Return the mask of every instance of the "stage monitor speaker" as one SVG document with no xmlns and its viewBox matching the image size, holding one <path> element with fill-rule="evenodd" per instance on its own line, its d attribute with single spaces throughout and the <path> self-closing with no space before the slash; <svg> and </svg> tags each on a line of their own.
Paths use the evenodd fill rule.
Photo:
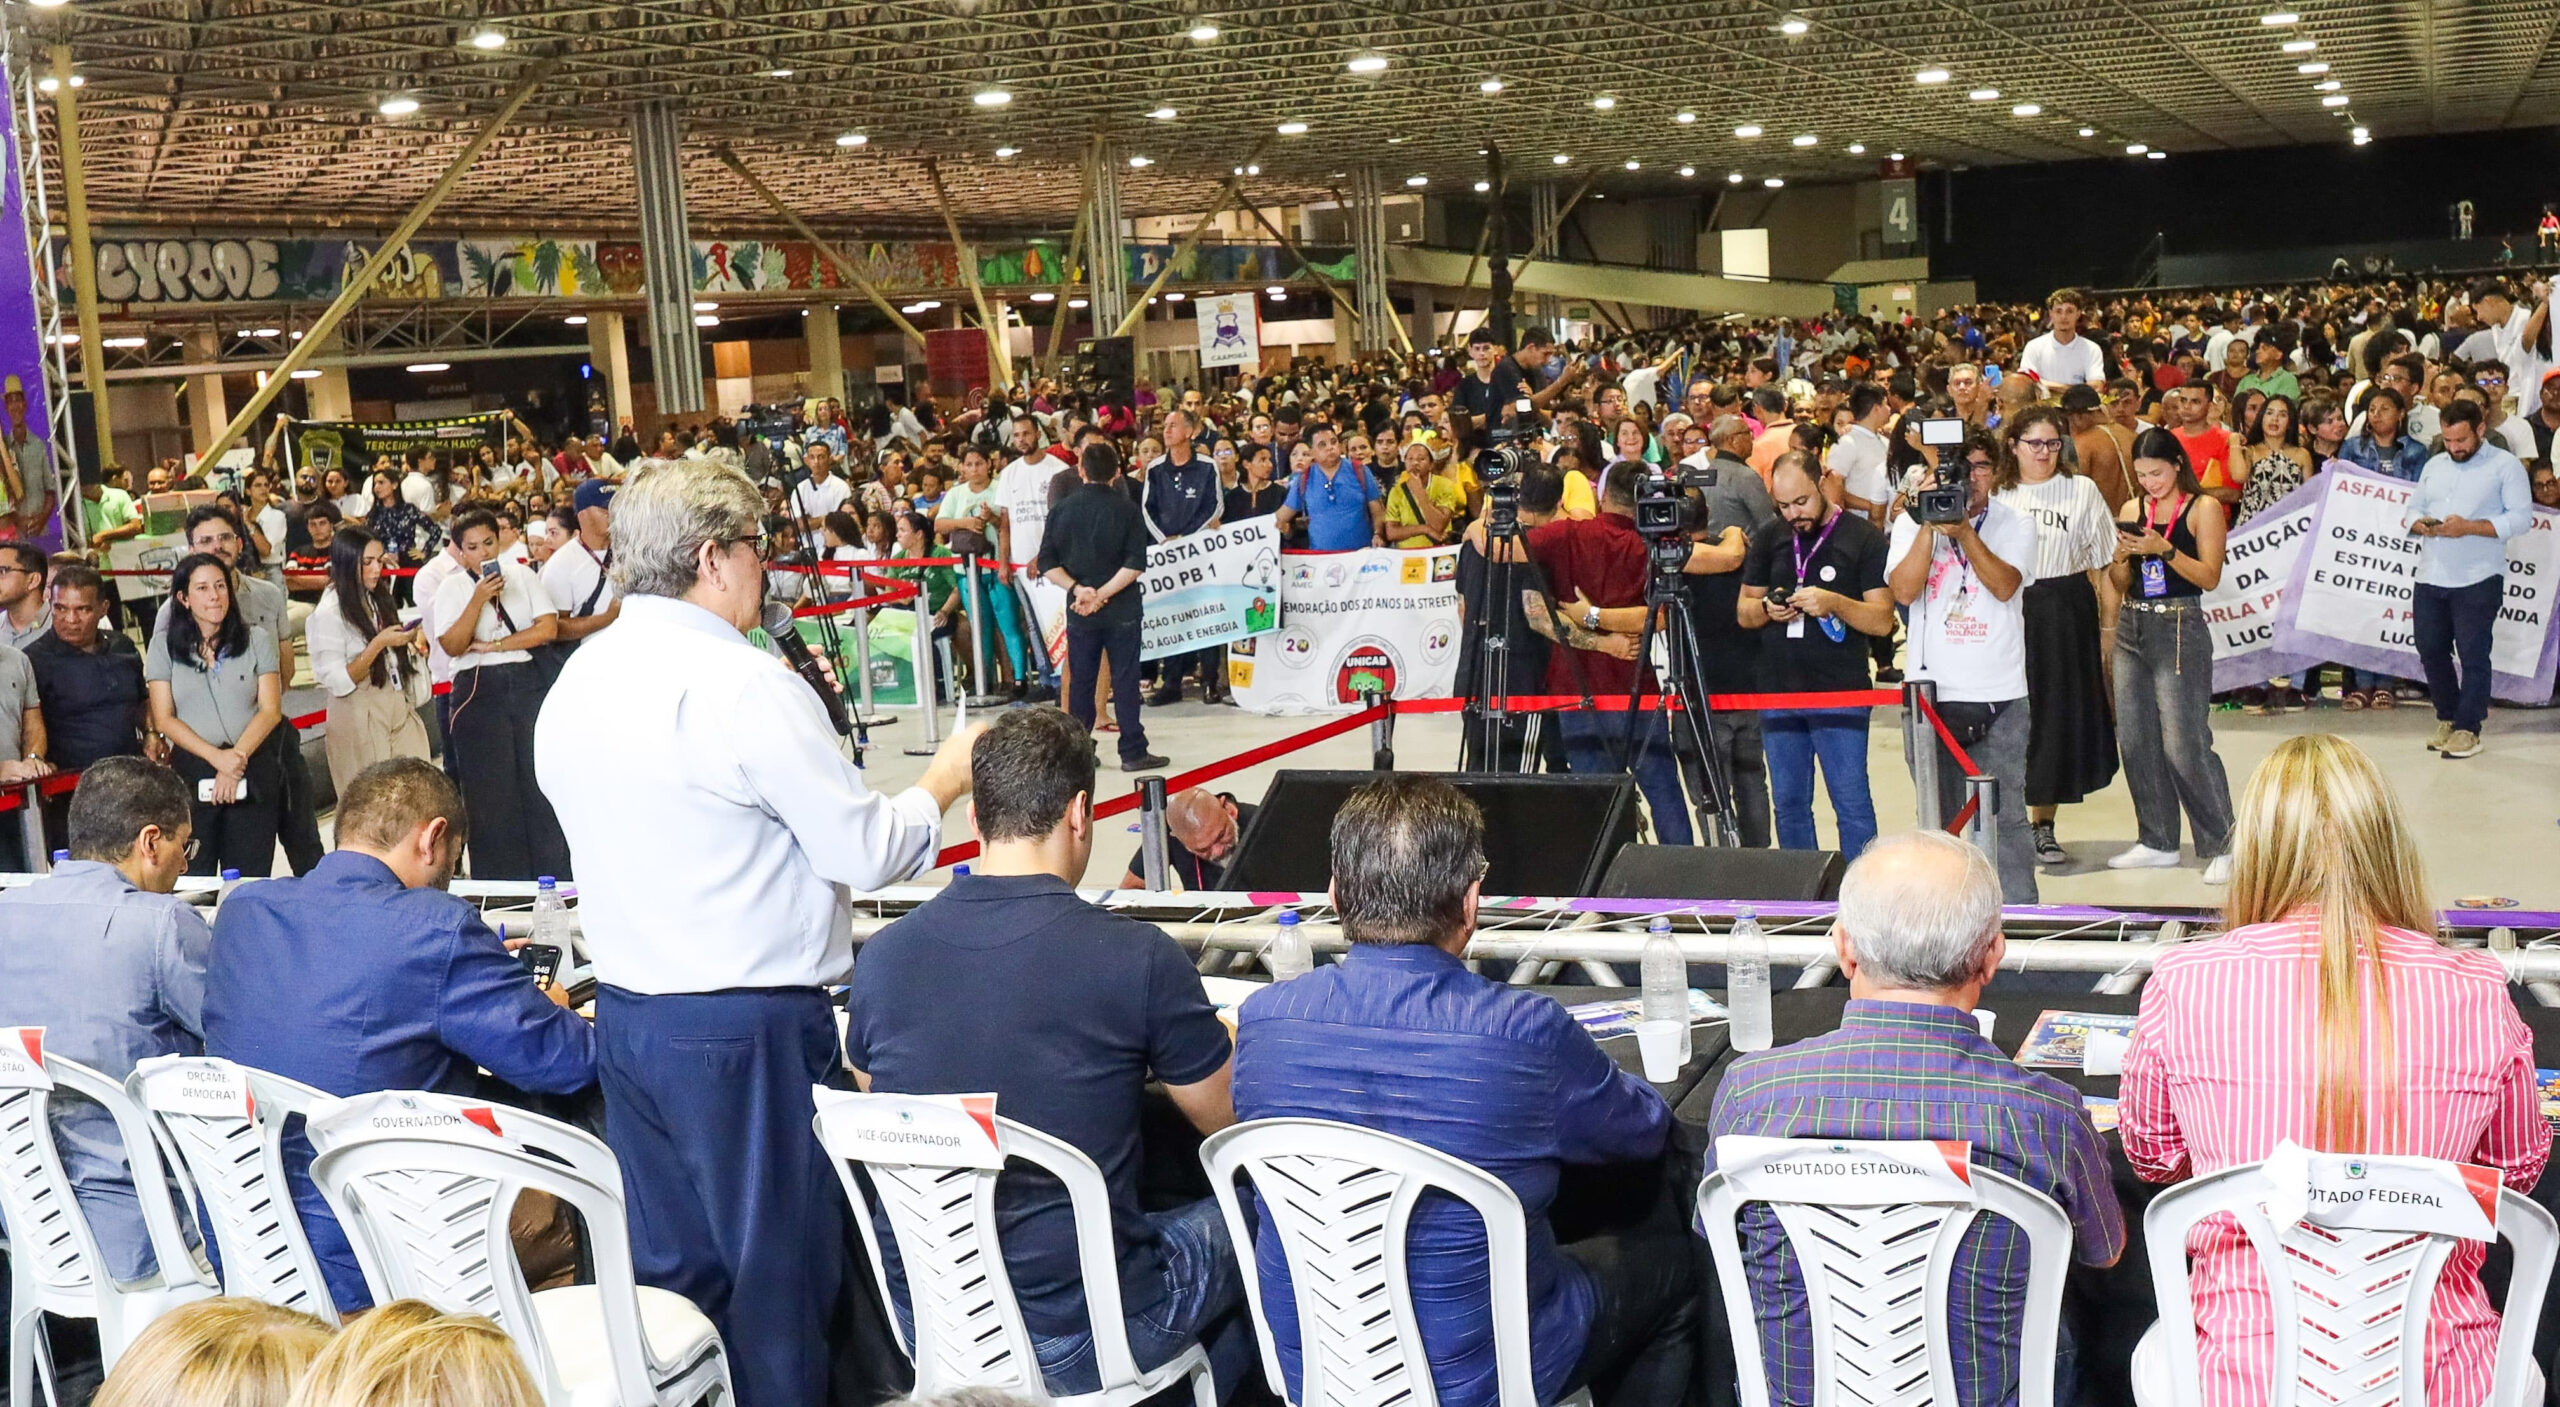
<svg viewBox="0 0 2560 1407">
<path fill-rule="evenodd" d="M 1616 853 L 1597 892 L 1600 897 L 1759 901 L 1828 901 L 1836 899 L 1846 865 L 1839 852 L 1629 844 Z"/>
<path fill-rule="evenodd" d="M 1487 870 L 1482 892 L 1487 895 L 1594 896 L 1609 859 L 1636 836 L 1640 797 L 1630 776 L 1438 774 L 1474 801 L 1485 816 Z M 1368 771 L 1283 770 L 1276 774 L 1252 822 L 1241 834 L 1220 886 L 1229 890 L 1323 892 L 1331 881 L 1330 829 L 1334 816 L 1354 789 L 1388 774 Z"/>
<path fill-rule="evenodd" d="M 1082 388 L 1097 404 L 1129 408 L 1134 404 L 1134 339 L 1128 336 L 1081 339 L 1076 345 L 1072 371 Z"/>
</svg>

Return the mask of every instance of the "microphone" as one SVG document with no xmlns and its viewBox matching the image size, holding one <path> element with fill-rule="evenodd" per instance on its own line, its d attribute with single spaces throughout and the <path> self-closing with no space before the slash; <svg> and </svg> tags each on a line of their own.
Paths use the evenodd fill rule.
<svg viewBox="0 0 2560 1407">
<path fill-rule="evenodd" d="M 781 602 L 769 601 L 763 607 L 761 624 L 790 667 L 812 687 L 826 709 L 831 723 L 840 736 L 849 736 L 853 730 L 844 696 L 832 685 L 827 670 L 812 654 L 797 632 L 790 607 Z"/>
</svg>

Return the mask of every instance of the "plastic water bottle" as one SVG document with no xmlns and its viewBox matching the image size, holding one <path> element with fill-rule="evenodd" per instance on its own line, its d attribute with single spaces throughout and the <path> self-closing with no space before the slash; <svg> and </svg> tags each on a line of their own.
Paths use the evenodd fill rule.
<svg viewBox="0 0 2560 1407">
<path fill-rule="evenodd" d="M 957 863 L 952 868 L 952 874 L 954 879 L 968 876 L 971 872 L 971 867 L 966 863 Z"/>
<path fill-rule="evenodd" d="M 1641 1018 L 1648 1021 L 1678 1021 L 1686 1024 L 1690 1018 L 1686 961 L 1667 916 L 1657 916 L 1650 922 L 1648 936 L 1641 951 Z"/>
<path fill-rule="evenodd" d="M 532 941 L 536 944 L 553 948 L 560 954 L 563 968 L 569 965 L 571 949 L 567 911 L 555 877 L 543 876 L 537 878 L 537 892 L 533 908 Z"/>
<path fill-rule="evenodd" d="M 1751 907 L 1741 907 L 1729 932 L 1727 1006 L 1729 1011 L 1731 1044 L 1737 1051 L 1767 1050 L 1773 1043 L 1770 984 L 1770 958 L 1767 940 Z"/>
<path fill-rule="evenodd" d="M 240 871 L 236 868 L 225 867 L 219 871 L 218 903 L 226 903 L 242 882 Z"/>
<path fill-rule="evenodd" d="M 67 862 L 70 857 L 70 852 L 66 849 L 57 849 L 50 852 L 50 863 L 56 867 Z"/>
<path fill-rule="evenodd" d="M 1278 931 L 1265 953 L 1265 961 L 1274 981 L 1284 981 L 1312 972 L 1314 961 L 1311 945 L 1301 926 L 1300 916 L 1292 910 L 1278 915 Z"/>
</svg>

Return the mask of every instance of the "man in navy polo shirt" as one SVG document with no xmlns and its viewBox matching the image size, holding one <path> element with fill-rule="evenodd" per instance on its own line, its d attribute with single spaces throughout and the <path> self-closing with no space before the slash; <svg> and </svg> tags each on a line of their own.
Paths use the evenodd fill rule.
<svg viewBox="0 0 2560 1407">
<path fill-rule="evenodd" d="M 1157 543 L 1217 528 L 1223 508 L 1223 488 L 1213 461 L 1194 452 L 1193 436 L 1197 425 L 1189 413 L 1178 408 L 1165 415 L 1162 432 L 1166 453 L 1145 467 L 1142 506 L 1148 529 Z M 1150 704 L 1163 705 L 1181 701 L 1184 682 L 1196 660 L 1200 663 L 1205 692 L 1214 703 L 1221 691 L 1222 647 L 1180 654 L 1164 659 L 1161 686 L 1149 699 Z"/>
<path fill-rule="evenodd" d="M 1241 1380 L 1256 1356 L 1239 1267 L 1213 1199 L 1154 1214 L 1139 1209 L 1140 1115 L 1147 1080 L 1159 1079 L 1183 1115 L 1205 1135 L 1233 1123 L 1229 1040 L 1187 955 L 1159 928 L 1091 906 L 1074 892 L 1091 858 L 1095 756 L 1086 728 L 1052 706 L 1006 712 L 978 740 L 972 753 L 973 821 L 985 847 L 976 870 L 873 937 L 861 950 L 847 998 L 846 1056 L 862 1089 L 907 1094 L 995 1093 L 1001 1114 L 1073 1145 L 1095 1160 L 1108 1189 L 1130 1348 L 1141 1369 L 1165 1364 L 1195 1340 L 1208 1349 L 1222 1400 Z M 1072 1208 L 1064 1189 L 1048 1175 L 1016 1169 L 1001 1178 L 996 1194 L 1007 1270 L 1051 1395 L 1092 1393 L 1099 1382 L 1079 1268 Z M 880 1242 L 901 1299 L 905 1282 L 884 1225 Z"/>
<path fill-rule="evenodd" d="M 1310 434 L 1316 464 L 1293 479 L 1284 503 L 1275 515 L 1275 525 L 1285 537 L 1301 519 L 1307 524 L 1308 546 L 1316 551 L 1346 551 L 1383 544 L 1383 492 L 1370 472 L 1344 459 L 1339 435 L 1332 426 L 1320 424 Z"/>
</svg>

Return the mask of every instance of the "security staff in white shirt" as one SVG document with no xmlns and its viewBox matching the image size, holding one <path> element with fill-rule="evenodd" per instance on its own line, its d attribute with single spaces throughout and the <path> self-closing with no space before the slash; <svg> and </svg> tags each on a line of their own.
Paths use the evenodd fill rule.
<svg viewBox="0 0 2560 1407">
<path fill-rule="evenodd" d="M 534 780 L 533 728 L 545 691 L 545 676 L 532 653 L 557 637 L 557 615 L 533 571 L 502 553 L 495 514 L 475 507 L 456 515 L 450 533 L 461 570 L 442 579 L 431 611 L 439 644 L 452 661 L 453 677 L 445 715 L 450 769 L 459 782 L 469 817 L 469 865 L 474 879 L 571 878 L 571 858 L 557 818 Z"/>
<path fill-rule="evenodd" d="M 823 1333 L 843 1274 L 843 1193 L 811 1131 L 814 1084 L 844 1085 L 835 1017 L 824 988 L 847 981 L 852 965 L 847 896 L 902 881 L 933 865 L 944 811 L 968 791 L 973 727 L 947 741 L 914 787 L 891 797 L 872 793 L 844 754 L 810 685 L 743 639 L 762 606 L 761 496 L 742 472 L 689 460 L 638 470 L 612 504 L 613 578 L 624 599 L 618 625 L 592 637 L 561 671 L 536 728 L 537 769 L 580 865 L 580 917 L 598 978 L 598 1061 L 610 1142 L 624 1170 L 635 1269 L 641 1282 L 683 1294 L 712 1317 L 727 1344 L 739 1407 L 800 1407 L 825 1401 L 828 1353 Z"/>
<path fill-rule="evenodd" d="M 2007 904 L 2037 903 L 2037 870 L 2025 791 L 2030 712 L 2025 658 L 2024 588 L 2033 582 L 2039 542 L 2037 523 L 2022 510 L 1991 499 L 1997 468 L 1986 462 L 1958 480 L 1952 470 L 1965 462 L 1951 453 L 1941 456 L 1944 477 L 1929 482 L 1963 488 L 1967 496 L 1961 517 L 1951 522 L 1921 523 L 1925 497 L 1919 494 L 1891 526 L 1887 580 L 1896 602 L 1909 609 L 1909 679 L 1934 682 L 1938 714 L 1979 771 L 1996 781 L 1993 851 Z M 1964 773 L 1925 718 L 1906 719 L 1906 753 L 1935 748 L 1940 814 L 1952 819 L 1966 791 Z"/>
<path fill-rule="evenodd" d="M 539 571 L 542 585 L 559 618 L 557 653 L 563 658 L 589 636 L 618 620 L 620 602 L 611 585 L 611 503 L 619 485 L 600 478 L 579 483 L 572 496 L 578 531 L 555 550 Z"/>
</svg>

